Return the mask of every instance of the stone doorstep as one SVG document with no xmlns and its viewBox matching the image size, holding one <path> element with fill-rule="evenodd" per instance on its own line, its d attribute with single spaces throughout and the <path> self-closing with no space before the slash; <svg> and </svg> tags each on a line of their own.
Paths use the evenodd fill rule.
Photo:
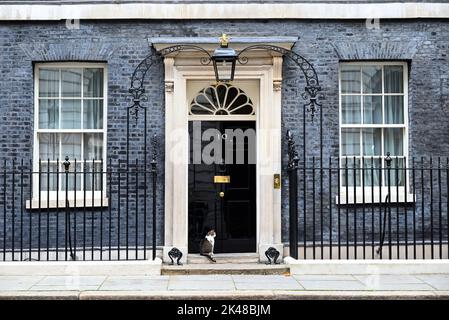
<svg viewBox="0 0 449 320">
<path fill-rule="evenodd" d="M 216 264 L 238 264 L 259 263 L 259 254 L 255 253 L 242 253 L 236 254 L 230 253 L 232 254 L 215 254 L 214 257 L 216 261 Z M 187 259 L 187 264 L 209 264 L 212 262 L 206 257 L 202 256 L 198 254 L 188 254 Z"/>
<path fill-rule="evenodd" d="M 246 275 L 278 275 L 289 274 L 289 266 L 284 264 L 272 265 L 267 265 L 259 263 L 223 263 L 221 264 L 208 263 L 204 264 L 190 264 L 178 266 L 179 265 L 172 265 L 162 264 L 161 275 L 205 275 L 222 274 L 239 275 L 237 274 Z"/>
</svg>

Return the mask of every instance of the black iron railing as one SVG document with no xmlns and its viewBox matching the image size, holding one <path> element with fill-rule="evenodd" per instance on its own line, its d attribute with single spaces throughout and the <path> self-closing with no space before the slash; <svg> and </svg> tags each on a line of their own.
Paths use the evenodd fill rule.
<svg viewBox="0 0 449 320">
<path fill-rule="evenodd" d="M 383 157 L 349 157 L 320 159 L 315 157 L 299 159 L 292 136 L 287 135 L 289 154 L 287 189 L 290 224 L 290 255 L 295 258 L 304 259 L 447 259 L 449 255 L 448 237 L 449 231 L 449 158 L 411 158 L 387 156 Z"/>
<path fill-rule="evenodd" d="M 0 249 L 2 261 L 49 260 L 138 260 L 156 257 L 157 227 L 157 171 L 155 157 L 149 164 L 128 160 L 89 160 L 79 161 L 66 158 L 65 161 L 40 161 L 36 164 L 4 160 L 0 172 Z"/>
</svg>

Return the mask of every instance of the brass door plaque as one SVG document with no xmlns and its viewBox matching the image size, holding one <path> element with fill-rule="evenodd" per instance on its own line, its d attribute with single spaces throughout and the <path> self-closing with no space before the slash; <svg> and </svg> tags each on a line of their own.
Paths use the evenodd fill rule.
<svg viewBox="0 0 449 320">
<path fill-rule="evenodd" d="M 274 185 L 274 189 L 280 189 L 281 187 L 281 183 L 280 174 L 274 174 L 274 179 L 273 181 Z"/>
<path fill-rule="evenodd" d="M 230 176 L 214 176 L 214 183 L 230 183 Z"/>
</svg>

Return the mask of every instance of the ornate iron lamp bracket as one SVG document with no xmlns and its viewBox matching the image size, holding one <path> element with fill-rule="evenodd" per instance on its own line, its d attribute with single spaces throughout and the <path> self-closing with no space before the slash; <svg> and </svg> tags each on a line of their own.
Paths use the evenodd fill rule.
<svg viewBox="0 0 449 320">
<path fill-rule="evenodd" d="M 290 50 L 277 46 L 260 44 L 262 45 L 254 45 L 243 49 L 237 56 L 237 61 L 242 65 L 247 63 L 248 59 L 244 54 L 249 51 L 256 50 L 265 50 L 278 53 L 294 62 L 301 70 L 306 80 L 306 84 L 302 98 L 309 101 L 304 106 L 311 114 L 312 122 L 318 107 L 322 106 L 319 101 L 323 97 L 319 94 L 322 89 L 320 85 L 316 71 L 311 63 L 306 59 L 300 55 Z M 137 67 L 133 73 L 131 80 L 131 85 L 129 92 L 133 99 L 133 104 L 129 107 L 130 111 L 137 121 L 140 108 L 146 108 L 141 104 L 149 99 L 145 94 L 144 82 L 146 75 L 151 66 L 160 60 L 160 58 L 179 51 L 189 50 L 202 52 L 205 56 L 200 58 L 201 64 L 206 65 L 211 64 L 212 57 L 207 50 L 195 45 L 176 45 L 162 49 L 147 56 Z"/>
<path fill-rule="evenodd" d="M 199 51 L 205 54 L 205 56 L 200 58 L 201 64 L 206 65 L 210 64 L 211 60 L 211 56 L 208 51 L 198 46 L 192 45 L 177 45 L 168 47 L 156 52 L 153 52 L 143 59 L 135 69 L 131 78 L 131 85 L 129 89 L 129 92 L 132 97 L 133 101 L 132 105 L 128 107 L 131 115 L 133 115 L 137 122 L 139 110 L 146 107 L 141 104 L 149 99 L 148 98 L 145 93 L 144 83 L 146 75 L 153 64 L 161 61 L 161 57 L 164 57 L 169 54 L 180 51 L 187 50 L 192 50 Z"/>
<path fill-rule="evenodd" d="M 256 50 L 265 50 L 278 53 L 294 62 L 301 70 L 304 75 L 306 82 L 305 90 L 301 97 L 305 100 L 310 100 L 304 106 L 311 115 L 312 123 L 318 107 L 323 107 L 319 101 L 323 96 L 319 94 L 322 89 L 319 83 L 319 80 L 315 69 L 309 61 L 300 55 L 290 50 L 281 47 L 270 45 L 256 45 L 250 46 L 242 50 L 238 55 L 238 62 L 241 64 L 245 64 L 248 62 L 248 58 L 242 54 L 249 51 Z"/>
</svg>

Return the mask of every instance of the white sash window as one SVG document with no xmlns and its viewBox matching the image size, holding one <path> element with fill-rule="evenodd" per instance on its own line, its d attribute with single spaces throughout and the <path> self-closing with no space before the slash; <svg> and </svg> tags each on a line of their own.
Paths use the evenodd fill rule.
<svg viewBox="0 0 449 320">
<path fill-rule="evenodd" d="M 402 62 L 353 62 L 340 64 L 340 154 L 341 168 L 348 167 L 347 172 L 342 170 L 341 181 L 341 187 L 344 193 L 347 185 L 353 194 L 354 185 L 358 188 L 380 187 L 385 188 L 388 184 L 388 178 L 384 171 L 381 175 L 379 168 L 385 168 L 385 158 L 389 152 L 392 158 L 390 180 L 390 186 L 401 186 L 403 191 L 406 179 L 404 170 L 398 170 L 398 176 L 394 168 L 406 168 L 408 148 L 407 89 L 407 64 Z M 353 168 L 365 168 L 365 170 L 354 170 Z M 364 180 L 361 176 L 364 171 Z"/>
<path fill-rule="evenodd" d="M 68 181 L 68 190 L 72 199 L 76 189 L 78 198 L 82 198 L 85 189 L 90 198 L 96 198 L 101 188 L 101 181 L 105 182 L 100 173 L 105 170 L 106 164 L 103 160 L 106 154 L 106 111 L 107 95 L 106 66 L 102 64 L 78 63 L 45 63 L 35 65 L 35 125 L 34 172 L 41 172 L 41 182 L 34 174 L 34 199 L 38 198 L 40 187 L 41 193 L 41 199 L 47 199 L 48 191 L 51 199 L 55 199 L 59 190 L 59 198 L 65 198 L 66 183 L 63 163 L 67 155 L 71 163 Z M 75 181 L 75 158 L 77 175 Z M 59 181 L 56 173 L 59 168 Z M 80 173 L 86 171 L 85 175 Z"/>
</svg>

